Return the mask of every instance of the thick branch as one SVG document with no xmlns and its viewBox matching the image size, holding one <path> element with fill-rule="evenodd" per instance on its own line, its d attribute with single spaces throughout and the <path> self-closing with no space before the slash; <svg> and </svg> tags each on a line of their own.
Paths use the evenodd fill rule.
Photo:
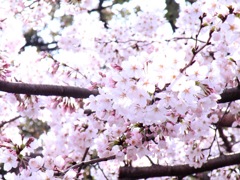
<svg viewBox="0 0 240 180">
<path fill-rule="evenodd" d="M 0 91 L 4 91 L 4 92 L 20 94 L 34 95 L 53 96 L 71 97 L 76 98 L 87 98 L 91 95 L 98 95 L 98 91 L 96 90 L 91 91 L 87 89 L 83 88 L 76 87 L 70 86 L 60 86 L 56 85 L 36 84 L 18 83 L 14 83 L 10 82 L 0 81 Z"/>
<path fill-rule="evenodd" d="M 229 113 L 225 115 L 224 116 L 224 117 L 220 119 L 220 120 L 217 124 L 218 126 L 223 127 L 232 127 L 232 125 L 237 119 L 235 115 L 230 113 Z M 221 115 L 222 114 L 218 115 L 221 116 Z M 238 126 L 237 126 L 238 128 L 240 127 Z"/>
<path fill-rule="evenodd" d="M 97 90 L 95 90 L 91 91 L 85 88 L 82 88 L 70 86 L 46 85 L 47 84 L 35 84 L 19 83 L 15 83 L 3 81 L 0 80 L 0 91 L 2 91 L 10 93 L 22 94 L 33 95 L 54 96 L 70 97 L 77 98 L 87 98 L 91 95 L 97 95 L 99 94 Z M 232 101 L 240 99 L 240 89 L 236 87 L 237 88 L 228 89 L 224 90 L 222 94 L 221 95 L 221 99 L 217 102 L 219 103 L 223 103 Z M 231 127 L 233 122 L 237 120 L 235 116 L 231 114 L 227 114 L 219 121 L 218 125 L 222 127 Z"/>
<path fill-rule="evenodd" d="M 234 101 L 240 99 L 240 88 L 236 87 L 235 88 L 227 89 L 226 88 L 220 96 L 221 96 L 221 99 L 217 101 L 219 102 L 217 103 L 224 103 Z"/>
<path fill-rule="evenodd" d="M 61 86 L 55 85 L 37 84 L 17 83 L 8 82 L 0 80 L 0 91 L 9 92 L 7 93 L 26 94 L 33 95 L 54 96 L 70 97 L 77 98 L 86 98 L 90 96 L 91 95 L 97 95 L 99 94 L 97 90 L 90 91 L 88 89 L 71 86 Z M 236 87 L 234 88 L 224 90 L 222 94 L 220 94 L 221 98 L 218 102 L 219 103 L 224 103 L 234 101 L 240 99 L 240 88 Z"/>
<path fill-rule="evenodd" d="M 132 178 L 130 179 L 139 178 L 162 177 L 165 176 L 181 176 L 181 177 L 189 175 L 206 171 L 210 171 L 219 168 L 227 166 L 239 164 L 240 162 L 240 153 L 236 154 L 226 155 L 221 156 L 213 159 L 211 159 L 200 168 L 195 169 L 194 167 L 190 167 L 189 165 L 185 165 L 167 166 L 154 165 L 149 167 L 120 167 L 119 174 L 119 178 Z"/>
</svg>

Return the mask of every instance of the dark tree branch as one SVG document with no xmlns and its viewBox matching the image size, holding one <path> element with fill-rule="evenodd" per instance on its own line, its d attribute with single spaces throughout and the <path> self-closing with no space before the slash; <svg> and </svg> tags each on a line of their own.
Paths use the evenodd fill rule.
<svg viewBox="0 0 240 180">
<path fill-rule="evenodd" d="M 200 168 L 195 169 L 194 167 L 190 167 L 189 165 L 185 164 L 186 165 L 165 166 L 155 165 L 148 167 L 120 167 L 119 174 L 119 178 L 121 179 L 128 178 L 132 179 L 137 178 L 148 178 L 153 177 L 174 176 L 181 176 L 181 177 L 189 175 L 196 173 L 200 173 L 206 171 L 210 171 L 219 168 L 227 166 L 239 164 L 240 162 L 240 153 L 236 154 L 226 155 L 223 155 L 213 159 L 211 159 Z"/>
<path fill-rule="evenodd" d="M 91 95 L 98 95 L 98 91 L 96 90 L 94 90 L 92 91 L 85 88 L 81 88 L 72 86 L 63 86 L 55 85 L 37 84 L 17 83 L 2 81 L 0 79 L 0 91 L 4 91 L 4 92 L 20 94 L 34 95 L 53 96 L 71 97 L 76 98 L 87 98 Z"/>
<path fill-rule="evenodd" d="M 100 21 L 104 22 L 106 24 L 107 23 L 105 19 L 104 18 L 104 13 L 103 15 L 102 11 L 104 8 L 103 9 L 103 4 L 104 0 L 99 0 L 99 5 L 98 6 L 100 18 Z"/>
<path fill-rule="evenodd" d="M 227 137 L 224 133 L 223 130 L 223 128 L 219 126 L 218 129 L 219 135 L 223 141 L 224 145 L 225 148 L 227 152 L 232 152 L 232 146 Z"/>
<path fill-rule="evenodd" d="M 0 91 L 2 91 L 10 93 L 23 94 L 33 95 L 54 96 L 70 97 L 77 98 L 87 98 L 91 95 L 97 95 L 100 93 L 96 90 L 91 91 L 85 88 L 81 88 L 72 86 L 64 86 L 54 85 L 38 84 L 18 83 L 8 82 L 0 80 Z M 219 103 L 224 103 L 234 101 L 240 99 L 240 90 L 238 87 L 234 87 L 236 88 L 227 89 L 223 91 L 224 92 L 220 94 L 221 98 L 218 102 Z"/>
<path fill-rule="evenodd" d="M 27 42 L 22 48 L 22 50 L 27 47 L 29 46 L 33 46 L 38 47 L 36 48 L 40 51 L 53 51 L 59 49 L 59 48 L 56 41 L 50 43 L 38 42 Z"/>
<path fill-rule="evenodd" d="M 226 127 L 232 127 L 232 125 L 237 119 L 235 115 L 230 113 L 229 113 L 225 115 L 224 116 L 224 117 L 220 119 L 218 123 L 216 124 L 217 126 Z M 221 114 L 218 115 L 221 116 Z M 237 127 L 239 127 L 238 125 Z"/>
<path fill-rule="evenodd" d="M 112 5 L 111 6 L 103 7 L 104 0 L 99 0 L 99 3 L 97 8 L 95 9 L 91 9 L 93 10 L 87 11 L 90 13 L 96 11 L 99 13 L 99 20 L 103 22 L 104 23 L 104 27 L 107 28 L 108 28 L 108 25 L 106 17 L 106 13 L 103 12 L 103 10 L 104 10 L 111 7 Z"/>
<path fill-rule="evenodd" d="M 175 24 L 176 22 L 176 20 L 179 16 L 179 11 L 180 7 L 178 3 L 175 2 L 175 0 L 166 0 L 166 8 L 164 8 L 168 11 L 167 12 L 165 15 L 166 18 L 169 22 L 172 28 L 173 32 L 175 32 L 177 28 Z"/>
<path fill-rule="evenodd" d="M 221 95 L 221 99 L 217 101 L 219 102 L 217 103 L 224 103 L 234 101 L 240 99 L 240 88 L 238 87 L 234 87 L 236 88 L 225 89 Z"/>
<path fill-rule="evenodd" d="M 54 85 L 38 84 L 18 83 L 8 82 L 0 80 L 0 91 L 2 91 L 10 93 L 23 94 L 33 95 L 54 96 L 70 97 L 77 98 L 87 98 L 91 95 L 97 95 L 99 94 L 97 90 L 95 90 L 91 91 L 85 88 L 81 88 L 72 86 L 64 86 Z M 225 89 L 221 95 L 220 93 L 221 99 L 216 102 L 220 103 L 224 103 L 234 101 L 240 99 L 240 88 L 237 87 L 229 89 Z"/>
<path fill-rule="evenodd" d="M 53 51 L 58 49 L 57 41 L 53 41 L 48 43 L 44 41 L 42 37 L 37 34 L 39 33 L 35 30 L 31 29 L 24 34 L 24 35 L 26 42 L 26 43 L 21 49 L 21 51 L 25 49 L 26 47 L 30 46 L 34 46 L 36 47 L 38 51 Z"/>
</svg>

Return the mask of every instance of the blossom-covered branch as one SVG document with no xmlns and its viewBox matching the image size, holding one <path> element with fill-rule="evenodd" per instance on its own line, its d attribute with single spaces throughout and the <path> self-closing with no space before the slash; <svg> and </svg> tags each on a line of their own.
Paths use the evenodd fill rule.
<svg viewBox="0 0 240 180">
<path fill-rule="evenodd" d="M 153 177 L 174 176 L 178 176 L 183 177 L 191 174 L 198 173 L 206 171 L 210 171 L 219 168 L 227 166 L 239 164 L 240 162 L 240 153 L 236 154 L 226 155 L 223 155 L 213 159 L 211 159 L 200 168 L 196 168 L 190 166 L 186 164 L 184 165 L 168 166 L 154 165 L 150 167 L 121 167 L 119 171 L 119 178 L 148 178 Z"/>
<path fill-rule="evenodd" d="M 179 1 L 179 8 L 175 9 L 179 17 L 172 22 L 167 18 L 171 12 L 169 2 L 163 1 L 108 1 L 104 0 L 92 1 L 62 0 L 36 0 L 32 2 L 24 1 L 3 1 L 1 5 L 0 32 L 1 43 L 0 50 L 0 126 L 1 178 L 6 179 L 118 179 L 120 166 L 126 164 L 120 170 L 120 177 L 129 179 L 168 176 L 173 176 L 182 179 L 188 175 L 206 179 L 240 179 L 239 159 L 240 139 L 240 103 L 235 100 L 240 99 L 239 86 L 239 61 L 240 4 L 235 0 L 209 1 L 199 0 L 192 4 Z M 149 168 L 143 157 L 154 157 Z M 138 164 L 142 167 L 132 166 Z M 68 82 L 63 84 L 57 82 Z"/>
<path fill-rule="evenodd" d="M 91 91 L 85 88 L 83 88 L 72 86 L 62 86 L 56 85 L 38 84 L 18 83 L 8 82 L 0 80 L 0 91 L 2 91 L 10 93 L 23 94 L 33 95 L 54 96 L 70 97 L 77 98 L 87 98 L 91 95 L 97 95 L 100 93 L 96 90 Z M 240 99 L 240 88 L 237 87 L 233 88 L 226 89 L 220 94 L 221 98 L 218 102 L 219 103 L 224 103 L 234 101 Z"/>
</svg>

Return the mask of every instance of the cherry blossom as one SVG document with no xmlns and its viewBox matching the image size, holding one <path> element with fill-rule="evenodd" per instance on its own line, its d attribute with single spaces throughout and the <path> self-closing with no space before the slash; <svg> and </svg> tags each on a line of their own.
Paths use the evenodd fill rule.
<svg viewBox="0 0 240 180">
<path fill-rule="evenodd" d="M 199 0 L 192 4 L 180 1 L 180 12 L 175 24 L 177 28 L 173 30 L 166 16 L 166 1 L 139 1 L 135 0 L 118 3 L 114 1 L 106 1 L 102 4 L 91 0 L 74 1 L 62 0 L 51 0 L 29 1 L 2 1 L 0 24 L 0 80 L 21 84 L 25 83 L 70 86 L 96 92 L 86 98 L 31 95 L 27 93 L 12 94 L 1 92 L 0 111 L 0 161 L 3 165 L 4 179 L 84 179 L 87 173 L 101 179 L 117 179 L 118 169 L 124 167 L 151 165 L 172 166 L 187 164 L 191 167 L 200 168 L 214 158 L 232 152 L 239 153 L 239 101 L 220 104 L 221 94 L 232 88 L 239 88 L 239 60 L 240 6 L 237 0 L 204 1 Z M 224 178 L 239 179 L 239 170 L 237 166 L 231 166 L 214 170 L 207 175 L 213 179 Z M 38 134 L 32 133 L 34 137 L 25 133 L 26 128 L 37 123 L 46 125 L 44 131 Z M 221 123 L 230 114 L 234 119 L 228 127 L 221 127 Z M 28 39 L 32 32 L 38 38 L 37 42 Z M 47 43 L 45 51 L 39 47 Z M 106 22 L 101 13 L 106 13 Z M 64 87 L 60 87 L 60 91 L 64 93 Z"/>
<path fill-rule="evenodd" d="M 3 167 L 5 171 L 8 171 L 12 169 L 12 168 L 16 168 L 18 164 L 17 158 L 16 155 L 6 152 L 8 151 L 4 151 L 0 153 L 2 154 L 1 160 L 1 163 L 4 163 L 4 167 Z"/>
</svg>

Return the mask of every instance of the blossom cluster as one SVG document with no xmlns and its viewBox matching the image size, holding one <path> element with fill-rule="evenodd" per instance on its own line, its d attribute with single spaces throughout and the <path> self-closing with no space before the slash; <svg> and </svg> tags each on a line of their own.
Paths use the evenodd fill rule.
<svg viewBox="0 0 240 180">
<path fill-rule="evenodd" d="M 63 0 L 59 2 L 43 0 L 29 2 L 21 0 L 17 2 L 13 1 L 5 1 L 0 9 L 4 16 L 0 16 L 0 80 L 15 82 L 64 85 L 89 88 L 90 90 L 98 89 L 99 95 L 83 99 L 77 99 L 65 97 L 46 97 L 11 94 L 1 92 L 0 108 L 1 112 L 0 128 L 0 161 L 3 165 L 5 179 L 66 179 L 83 178 L 85 169 L 81 167 L 79 171 L 74 169 L 74 165 L 97 158 L 116 156 L 115 160 L 99 163 L 99 168 L 89 170 L 89 173 L 104 179 L 107 175 L 113 179 L 117 177 L 117 170 L 122 163 L 131 162 L 138 164 L 146 155 L 162 165 L 170 165 L 187 164 L 198 169 L 211 158 L 226 152 L 220 137 L 217 132 L 216 125 L 220 118 L 218 114 L 229 112 L 239 114 L 239 102 L 233 102 L 229 106 L 217 103 L 224 89 L 236 86 L 239 78 L 240 64 L 239 52 L 240 12 L 240 4 L 235 0 L 215 0 L 209 1 L 199 0 L 191 5 L 182 6 L 176 24 L 177 28 L 173 31 L 169 22 L 165 17 L 165 3 L 159 2 L 159 6 L 152 0 L 146 2 L 134 0 L 110 7 L 114 13 L 106 28 L 97 15 L 90 10 L 98 7 L 95 2 L 87 0 L 73 4 Z M 23 47 L 27 41 L 24 34 L 30 30 L 35 30 L 42 38 L 44 42 L 56 41 L 58 49 L 52 52 L 41 52 L 35 47 Z M 34 138 L 27 136 L 18 128 L 29 120 L 45 122 L 50 129 Z M 240 177 L 237 173 L 229 175 L 231 168 L 223 168 L 218 171 L 214 171 L 210 174 L 213 178 L 222 177 L 230 178 Z M 230 139 L 236 142 L 240 140 L 239 129 L 232 129 L 224 131 Z M 240 143 L 235 143 L 233 150 L 237 152 Z M 119 9 L 124 9 L 127 13 L 123 16 Z M 104 174 L 100 166 L 105 166 Z M 86 110 L 92 111 L 87 115 Z M 71 18 L 71 23 L 66 22 Z M 50 26 L 57 23 L 56 27 Z"/>
</svg>

